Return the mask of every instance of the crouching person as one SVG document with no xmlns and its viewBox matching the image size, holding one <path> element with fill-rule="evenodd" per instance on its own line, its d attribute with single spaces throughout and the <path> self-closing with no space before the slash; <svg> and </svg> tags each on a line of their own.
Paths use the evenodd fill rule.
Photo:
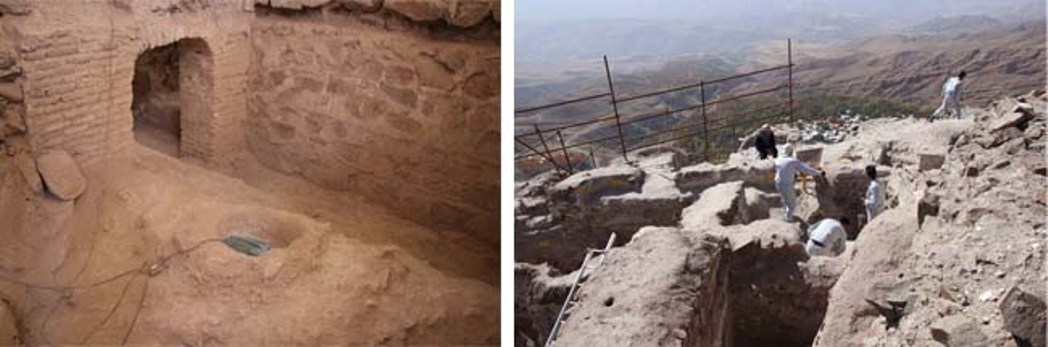
<svg viewBox="0 0 1048 347">
<path fill-rule="evenodd" d="M 823 219 L 808 228 L 808 241 L 806 245 L 806 250 L 809 256 L 837 256 L 841 254 L 845 251 L 847 234 L 843 225 L 838 221 L 834 219 Z"/>
</svg>

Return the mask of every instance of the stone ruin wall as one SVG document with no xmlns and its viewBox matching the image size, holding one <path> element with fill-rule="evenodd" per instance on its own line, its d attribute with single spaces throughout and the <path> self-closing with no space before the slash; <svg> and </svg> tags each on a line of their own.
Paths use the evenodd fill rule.
<svg viewBox="0 0 1048 347">
<path fill-rule="evenodd" d="M 457 2 L 482 5 L 471 9 L 470 21 L 457 21 L 447 14 L 464 13 L 462 7 L 401 7 L 403 3 L 428 4 L 424 1 L 386 1 L 382 9 L 347 10 L 349 6 L 319 10 L 260 7 L 252 28 L 253 51 L 249 101 L 248 144 L 263 164 L 281 172 L 300 175 L 325 187 L 361 193 L 406 214 L 411 219 L 440 228 L 466 229 L 468 233 L 493 244 L 498 242 L 499 111 L 500 51 L 498 32 L 488 1 Z M 423 26 L 411 18 L 441 18 Z"/>
<path fill-rule="evenodd" d="M 440 229 L 462 230 L 491 244 L 498 243 L 499 89 L 499 5 L 497 1 L 351 0 L 330 1 L 176 0 L 93 0 L 69 2 L 54 0 L 0 0 L 0 21 L 3 37 L 21 68 L 27 140 L 33 153 L 65 149 L 84 165 L 129 150 L 133 144 L 132 89 L 136 57 L 149 49 L 189 39 L 210 54 L 202 90 L 183 91 L 181 156 L 227 172 L 235 154 L 248 151 L 269 168 L 289 174 L 298 175 L 326 187 L 358 193 L 388 207 L 401 216 Z M 184 98 L 202 96 L 189 113 Z"/>
</svg>

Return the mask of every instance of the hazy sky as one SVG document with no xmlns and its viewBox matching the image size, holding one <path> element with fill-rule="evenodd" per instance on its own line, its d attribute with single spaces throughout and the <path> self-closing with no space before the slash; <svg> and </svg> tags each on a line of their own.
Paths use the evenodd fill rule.
<svg viewBox="0 0 1048 347">
<path fill-rule="evenodd" d="M 769 16 L 794 12 L 825 11 L 885 16 L 886 17 L 900 15 L 932 18 L 937 15 L 950 15 L 983 13 L 991 15 L 1006 11 L 1012 12 L 1020 6 L 1040 3 L 1040 8 L 1043 13 L 1044 0 L 520 0 L 515 2 L 515 19 L 520 22 L 554 20 L 628 18 L 680 18 Z"/>
</svg>

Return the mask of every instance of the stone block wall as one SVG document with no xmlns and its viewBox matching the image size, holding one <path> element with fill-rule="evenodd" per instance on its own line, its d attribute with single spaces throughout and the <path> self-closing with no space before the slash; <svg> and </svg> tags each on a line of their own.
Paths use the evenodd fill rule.
<svg viewBox="0 0 1048 347">
<path fill-rule="evenodd" d="M 329 188 L 359 193 L 391 208 L 402 216 L 437 229 L 463 231 L 491 244 L 498 243 L 499 183 L 499 111 L 500 49 L 497 27 L 488 8 L 483 10 L 488 19 L 473 27 L 456 27 L 441 21 L 437 15 L 423 24 L 390 9 L 367 13 L 341 7 L 322 9 L 271 8 L 260 4 L 251 33 L 254 54 L 252 58 L 247 139 L 253 154 L 266 166 L 285 173 L 298 175 Z"/>
<path fill-rule="evenodd" d="M 131 109 L 133 76 L 136 57 L 147 49 L 186 39 L 199 39 L 210 53 L 211 69 L 205 72 L 213 81 L 209 112 L 187 113 L 182 120 L 191 124 L 183 134 L 184 147 L 189 148 L 187 156 L 217 164 L 222 163 L 232 151 L 243 147 L 243 138 L 238 126 L 246 114 L 245 91 L 250 48 L 248 38 L 250 22 L 253 18 L 251 3 L 245 0 L 219 0 L 199 1 L 153 0 L 146 1 L 102 0 L 74 1 L 39 0 L 23 2 L 20 13 L 3 16 L 5 30 L 13 30 L 24 78 L 27 132 L 32 149 L 37 152 L 55 149 L 66 150 L 86 163 L 126 149 L 133 142 Z"/>
</svg>

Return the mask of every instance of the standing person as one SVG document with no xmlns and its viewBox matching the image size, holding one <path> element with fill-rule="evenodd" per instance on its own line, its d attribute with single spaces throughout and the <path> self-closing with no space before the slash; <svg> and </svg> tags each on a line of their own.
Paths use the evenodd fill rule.
<svg viewBox="0 0 1048 347">
<path fill-rule="evenodd" d="M 940 117 L 946 114 L 953 113 L 955 117 L 959 119 L 961 116 L 961 108 L 960 101 L 962 93 L 962 83 L 966 76 L 966 72 L 962 70 L 957 76 L 948 78 L 944 84 L 943 83 L 942 92 L 943 100 L 941 105 L 931 116 L 932 119 Z"/>
<path fill-rule="evenodd" d="M 865 167 L 866 174 L 870 179 L 870 181 L 864 201 L 867 219 L 866 224 L 870 223 L 875 216 L 879 213 L 883 206 L 885 198 L 884 190 L 880 183 L 877 180 L 877 173 L 875 165 L 869 165 Z"/>
<path fill-rule="evenodd" d="M 806 251 L 811 256 L 837 256 L 841 254 L 845 251 L 847 234 L 842 224 L 836 220 L 827 218 L 820 221 L 808 228 L 808 241 L 806 245 Z"/>
<path fill-rule="evenodd" d="M 768 124 L 763 124 L 758 133 L 755 140 L 755 147 L 759 155 L 759 159 L 763 160 L 770 156 L 773 159 L 779 155 L 776 146 L 775 137 L 774 133 Z"/>
<path fill-rule="evenodd" d="M 783 156 L 775 160 L 775 186 L 781 197 L 785 211 L 784 215 L 787 222 L 792 222 L 794 209 L 796 205 L 795 184 L 795 177 L 798 171 L 813 176 L 821 177 L 826 176 L 824 172 L 813 168 L 795 158 L 792 145 L 788 144 L 784 147 Z"/>
</svg>

